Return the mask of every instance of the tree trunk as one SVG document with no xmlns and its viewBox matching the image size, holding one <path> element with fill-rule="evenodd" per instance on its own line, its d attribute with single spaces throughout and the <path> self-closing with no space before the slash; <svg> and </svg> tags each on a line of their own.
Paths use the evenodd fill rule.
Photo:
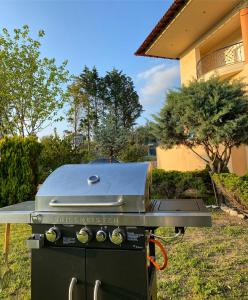
<svg viewBox="0 0 248 300">
<path fill-rule="evenodd" d="M 90 106 L 88 101 L 87 112 L 87 138 L 88 148 L 88 152 L 90 152 Z"/>
</svg>

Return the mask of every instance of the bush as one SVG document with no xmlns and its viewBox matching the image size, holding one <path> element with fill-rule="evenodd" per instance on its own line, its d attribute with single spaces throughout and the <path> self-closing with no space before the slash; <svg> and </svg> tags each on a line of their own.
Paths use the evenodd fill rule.
<svg viewBox="0 0 248 300">
<path fill-rule="evenodd" d="M 0 206 L 5 206 L 29 200 L 33 200 L 36 193 L 38 181 L 38 161 L 41 150 L 41 146 L 34 137 L 20 138 L 22 137 L 5 137 L 0 140 Z"/>
<path fill-rule="evenodd" d="M 208 172 L 206 171 L 183 172 L 177 171 L 165 171 L 161 169 L 154 169 L 152 176 L 152 197 L 157 199 L 162 198 L 172 199 L 179 198 L 200 198 L 204 199 L 208 203 L 214 201 L 212 188 L 211 179 Z"/>
<path fill-rule="evenodd" d="M 93 158 L 88 154 L 88 151 L 81 148 L 74 149 L 73 146 L 72 139 L 70 136 L 61 138 L 57 135 L 53 136 L 46 136 L 41 139 L 42 151 L 40 161 L 40 183 L 42 183 L 50 173 L 60 166 L 65 164 L 69 164 L 87 162 Z"/>
<path fill-rule="evenodd" d="M 130 144 L 122 152 L 119 157 L 123 162 L 134 162 L 145 161 L 147 156 L 148 150 L 147 146 L 143 145 L 133 144 L 134 145 Z"/>
<path fill-rule="evenodd" d="M 233 202 L 237 201 L 248 209 L 248 174 L 245 175 L 241 177 L 235 174 L 231 173 L 222 173 L 220 174 L 215 174 L 214 173 L 213 178 L 218 187 L 225 193 L 227 193 L 227 198 Z"/>
</svg>

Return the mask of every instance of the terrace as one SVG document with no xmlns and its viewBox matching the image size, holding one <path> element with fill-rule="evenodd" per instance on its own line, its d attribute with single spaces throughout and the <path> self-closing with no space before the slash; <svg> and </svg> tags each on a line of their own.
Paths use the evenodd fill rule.
<svg viewBox="0 0 248 300">
<path fill-rule="evenodd" d="M 199 78 L 205 75 L 210 72 L 217 72 L 220 68 L 224 68 L 222 71 L 229 73 L 242 68 L 243 67 L 243 63 L 245 59 L 244 54 L 244 49 L 243 42 L 239 42 L 213 51 L 207 54 L 200 59 L 197 64 L 197 77 Z"/>
</svg>

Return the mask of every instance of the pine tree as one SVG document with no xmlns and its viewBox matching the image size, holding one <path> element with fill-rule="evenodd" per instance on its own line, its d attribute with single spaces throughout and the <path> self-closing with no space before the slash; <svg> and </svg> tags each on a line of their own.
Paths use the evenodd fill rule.
<svg viewBox="0 0 248 300">
<path fill-rule="evenodd" d="M 193 81 L 187 86 L 183 86 L 177 90 L 170 91 L 167 96 L 167 100 L 159 115 L 155 116 L 155 123 L 153 126 L 154 133 L 160 141 L 161 145 L 166 149 L 170 148 L 176 145 L 185 145 L 206 163 L 211 168 L 212 172 L 221 172 L 226 169 L 230 158 L 233 147 L 248 143 L 248 97 L 246 93 L 245 86 L 239 81 L 220 80 L 219 78 L 212 78 L 206 81 Z M 195 146 L 203 146 L 206 156 L 203 156 L 197 152 Z"/>
</svg>

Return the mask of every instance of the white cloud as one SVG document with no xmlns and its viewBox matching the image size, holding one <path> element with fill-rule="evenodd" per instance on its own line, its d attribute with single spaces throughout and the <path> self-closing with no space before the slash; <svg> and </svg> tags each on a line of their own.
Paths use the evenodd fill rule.
<svg viewBox="0 0 248 300">
<path fill-rule="evenodd" d="M 165 94 L 167 90 L 174 87 L 178 81 L 179 77 L 179 67 L 177 66 L 168 67 L 166 64 L 160 64 L 153 67 L 138 74 L 137 78 L 141 81 L 140 86 L 139 92 L 140 96 L 140 100 L 143 105 L 152 105 L 160 103 L 165 100 Z"/>
<path fill-rule="evenodd" d="M 146 79 L 149 78 L 161 70 L 163 70 L 165 66 L 163 65 L 165 64 L 159 64 L 161 65 L 157 65 L 153 67 L 138 74 L 138 78 L 142 79 Z"/>
</svg>

